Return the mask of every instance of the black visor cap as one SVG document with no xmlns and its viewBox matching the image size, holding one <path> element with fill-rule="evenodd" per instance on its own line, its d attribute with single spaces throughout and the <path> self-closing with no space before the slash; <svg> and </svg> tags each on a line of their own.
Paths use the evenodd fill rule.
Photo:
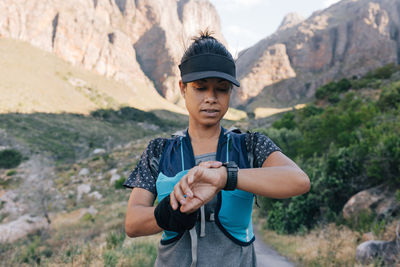
<svg viewBox="0 0 400 267">
<path fill-rule="evenodd" d="M 236 70 L 234 61 L 228 57 L 216 54 L 212 54 L 203 54 L 190 57 L 180 64 L 179 67 L 181 74 L 182 82 L 185 83 L 207 78 L 221 78 L 226 80 L 234 84 L 235 86 L 240 87 L 240 83 L 236 79 Z"/>
</svg>

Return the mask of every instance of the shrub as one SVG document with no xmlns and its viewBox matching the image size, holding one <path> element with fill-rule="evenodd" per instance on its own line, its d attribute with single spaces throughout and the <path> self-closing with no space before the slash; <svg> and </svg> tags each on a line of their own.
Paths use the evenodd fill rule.
<svg viewBox="0 0 400 267">
<path fill-rule="evenodd" d="M 316 91 L 315 96 L 317 99 L 324 99 L 327 95 L 328 93 L 326 87 L 322 86 L 323 87 L 319 87 Z"/>
<path fill-rule="evenodd" d="M 336 85 L 336 91 L 339 92 L 344 92 L 348 91 L 351 87 L 352 86 L 350 81 L 348 79 L 344 78 L 340 80 Z"/>
<path fill-rule="evenodd" d="M 0 168 L 5 168 L 9 169 L 10 168 L 14 168 L 18 166 L 22 161 L 22 155 L 19 151 L 12 149 L 7 149 L 0 151 Z"/>
<path fill-rule="evenodd" d="M 121 178 L 115 181 L 114 185 L 115 189 L 125 189 L 125 187 L 123 185 L 126 179 L 123 175 Z"/>
<path fill-rule="evenodd" d="M 398 108 L 400 101 L 400 82 L 396 82 L 382 89 L 382 92 L 378 101 L 378 105 L 383 111 L 391 109 Z"/>
<path fill-rule="evenodd" d="M 340 97 L 338 93 L 335 93 L 333 94 L 328 97 L 328 101 L 333 104 L 338 102 L 340 101 Z"/>
<path fill-rule="evenodd" d="M 291 158 L 296 157 L 299 153 L 298 149 L 299 149 L 302 143 L 302 135 L 300 131 L 296 128 L 291 130 L 286 128 L 277 129 L 273 128 L 267 129 L 257 129 L 260 133 L 264 134 L 270 138 L 285 154 Z"/>
<path fill-rule="evenodd" d="M 286 112 L 281 119 L 274 122 L 272 126 L 275 128 L 279 129 L 284 128 L 289 129 L 293 129 L 296 127 L 296 123 L 294 120 L 295 116 L 293 112 Z"/>
<path fill-rule="evenodd" d="M 303 120 L 309 117 L 320 114 L 323 112 L 323 109 L 316 106 L 312 104 L 309 104 L 304 107 L 304 108 L 299 111 L 299 115 L 302 120 Z"/>
<path fill-rule="evenodd" d="M 366 78 L 379 79 L 389 79 L 392 75 L 395 72 L 399 70 L 399 68 L 396 64 L 392 63 L 390 63 L 382 67 L 378 68 L 373 71 L 368 72 L 365 76 Z"/>
<path fill-rule="evenodd" d="M 16 174 L 18 172 L 15 170 L 11 170 L 7 172 L 6 175 L 8 176 L 12 176 Z"/>
<path fill-rule="evenodd" d="M 257 130 L 268 136 L 282 148 L 284 153 L 296 161 L 299 166 L 307 173 L 311 181 L 311 190 L 305 195 L 283 200 L 261 199 L 261 205 L 267 218 L 267 227 L 281 233 L 292 233 L 311 228 L 318 223 L 333 222 L 340 223 L 340 215 L 344 205 L 352 195 L 358 192 L 385 182 L 396 185 L 400 183 L 400 125 L 399 117 L 400 89 L 400 82 L 392 82 L 382 89 L 381 95 L 378 101 L 369 98 L 355 92 L 346 93 L 339 98 L 339 94 L 354 86 L 354 82 L 377 85 L 387 82 L 377 79 L 390 77 L 391 67 L 387 67 L 359 80 L 332 82 L 320 87 L 317 91 L 318 96 L 336 103 L 325 108 L 318 108 L 311 104 L 302 110 L 287 113 L 279 120 L 273 123 L 274 128 Z M 377 220 L 373 215 L 361 214 L 357 221 L 351 222 L 354 228 L 364 231 L 373 231 L 376 235 L 380 234 L 385 226 L 385 221 Z"/>
<path fill-rule="evenodd" d="M 95 220 L 95 219 L 92 214 L 88 213 L 86 213 L 82 216 L 81 221 L 86 222 L 94 222 Z"/>
<path fill-rule="evenodd" d="M 338 98 L 338 94 L 344 92 L 348 91 L 352 86 L 351 82 L 348 79 L 344 78 L 339 81 L 340 82 L 335 82 L 333 81 L 320 87 L 316 90 L 315 97 L 318 99 L 323 99 L 327 97 L 330 98 L 336 99 Z M 337 97 L 332 97 L 334 96 L 332 95 L 337 95 Z"/>
</svg>

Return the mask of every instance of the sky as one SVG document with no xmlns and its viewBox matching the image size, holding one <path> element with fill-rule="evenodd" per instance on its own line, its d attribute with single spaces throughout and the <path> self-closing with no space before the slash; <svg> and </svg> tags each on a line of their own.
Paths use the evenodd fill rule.
<svg viewBox="0 0 400 267">
<path fill-rule="evenodd" d="M 217 9 L 221 21 L 223 34 L 228 43 L 230 52 L 234 55 L 239 51 L 253 45 L 259 41 L 275 32 L 281 23 L 285 15 L 292 12 L 297 12 L 305 18 L 307 18 L 315 11 L 324 9 L 340 0 L 209 0 Z"/>
</svg>

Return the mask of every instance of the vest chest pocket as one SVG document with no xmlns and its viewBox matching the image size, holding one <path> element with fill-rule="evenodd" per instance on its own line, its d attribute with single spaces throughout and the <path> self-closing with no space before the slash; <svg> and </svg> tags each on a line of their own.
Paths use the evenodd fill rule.
<svg viewBox="0 0 400 267">
<path fill-rule="evenodd" d="M 222 191 L 221 194 L 222 201 L 221 206 L 219 213 L 219 219 L 222 224 L 225 225 L 233 231 L 241 232 L 247 228 L 251 222 L 251 218 L 253 202 L 253 194 L 245 191 L 239 190 L 232 191 Z"/>
<path fill-rule="evenodd" d="M 167 196 L 173 191 L 175 185 L 179 182 L 182 177 L 188 173 L 188 169 L 180 172 L 173 177 L 171 177 L 167 176 L 160 172 L 157 179 L 156 183 L 157 195 L 159 202 Z"/>
</svg>

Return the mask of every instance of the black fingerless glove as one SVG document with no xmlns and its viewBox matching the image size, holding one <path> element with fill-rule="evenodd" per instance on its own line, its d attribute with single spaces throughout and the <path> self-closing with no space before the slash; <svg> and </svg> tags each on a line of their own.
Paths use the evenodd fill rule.
<svg viewBox="0 0 400 267">
<path fill-rule="evenodd" d="M 172 231 L 180 233 L 193 228 L 197 220 L 199 212 L 199 209 L 191 214 L 182 213 L 180 210 L 180 203 L 177 210 L 173 210 L 170 204 L 170 197 L 169 195 L 163 199 L 157 206 L 154 211 L 155 218 L 158 226 L 165 230 Z"/>
</svg>

